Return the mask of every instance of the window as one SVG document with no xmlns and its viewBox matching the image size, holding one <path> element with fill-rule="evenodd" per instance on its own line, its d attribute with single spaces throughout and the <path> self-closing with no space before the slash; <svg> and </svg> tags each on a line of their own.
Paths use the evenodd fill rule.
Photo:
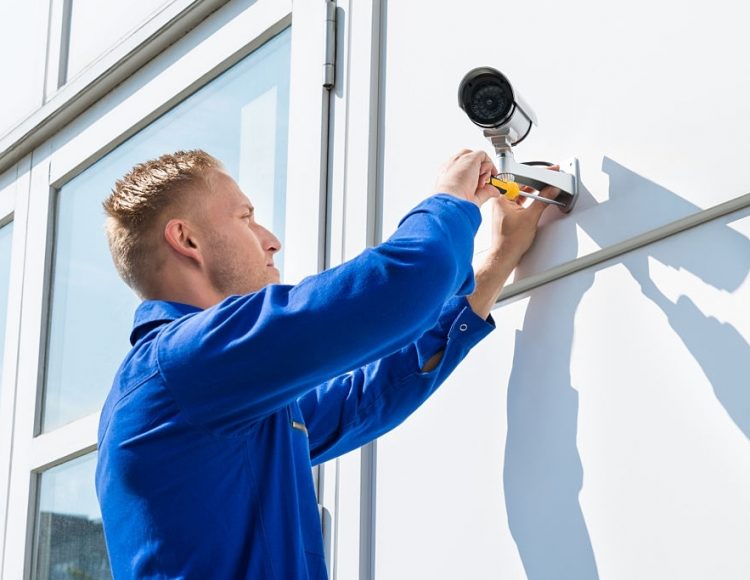
<svg viewBox="0 0 750 580">
<path fill-rule="evenodd" d="M 48 15 L 48 2 L 44 0 L 28 0 L 23 2 L 0 2 L 0 53 L 3 57 L 0 61 L 0 78 L 4 79 L 5 90 L 3 90 L 0 111 L 0 136 L 42 104 L 45 67 L 46 37 L 46 26 Z"/>
<path fill-rule="evenodd" d="M 137 163 L 175 150 L 201 148 L 219 158 L 254 204 L 258 221 L 267 226 L 283 241 L 284 234 L 289 86 L 290 29 L 286 29 L 200 90 L 63 186 L 57 196 L 56 239 L 53 263 L 51 306 L 42 430 L 47 431 L 97 411 L 101 406 L 118 365 L 129 349 L 128 336 L 138 299 L 118 277 L 111 260 L 103 231 L 104 217 L 101 204 L 116 180 Z M 284 262 L 279 254 L 277 262 L 281 271 Z"/>
<path fill-rule="evenodd" d="M 10 273 L 11 246 L 13 226 L 13 222 L 10 222 L 0 228 L 0 377 L 2 377 L 2 372 L 5 334 L 6 328 L 9 283 Z"/>
<path fill-rule="evenodd" d="M 118 279 L 107 248 L 101 204 L 116 180 L 137 163 L 177 149 L 202 148 L 220 158 L 257 207 L 257 218 L 283 240 L 283 279 L 295 282 L 319 267 L 324 234 L 325 184 L 320 172 L 324 169 L 329 95 L 320 85 L 320 50 L 325 34 L 323 5 L 285 1 L 226 3 L 222 0 L 167 0 L 141 13 L 140 22 L 148 23 L 119 44 L 76 75 L 76 81 L 57 93 L 60 35 L 61 23 L 70 19 L 76 0 L 53 0 L 49 8 L 50 50 L 46 82 L 49 114 L 56 116 L 43 143 L 24 143 L 31 148 L 0 181 L 0 231 L 7 246 L 13 227 L 13 258 L 7 311 L 4 376 L 0 420 L 0 576 L 10 578 L 107 577 L 99 563 L 98 514 L 84 506 L 95 497 L 93 476 L 82 474 L 86 463 L 94 465 L 99 410 L 120 362 L 130 347 L 127 339 L 138 298 Z M 141 60 L 116 61 L 146 36 L 154 32 L 159 54 L 133 72 L 130 67 Z M 78 90 L 86 87 L 92 82 L 92 94 L 107 93 L 79 115 Z M 50 492 L 83 499 L 50 506 Z M 12 148 L 33 119 L 6 138 Z M 76 551 L 92 555 L 94 560 L 76 560 Z M 96 76 L 106 65 L 112 67 L 113 75 Z M 292 27 L 292 12 L 306 26 Z M 76 491 L 71 481 L 83 482 Z"/>
<path fill-rule="evenodd" d="M 93 485 L 97 454 L 92 453 L 47 470 L 38 476 L 39 493 L 35 524 L 34 579 L 39 580 L 51 580 L 73 578 L 83 578 L 91 580 L 102 580 L 112 578 L 105 545 L 101 515 Z"/>
<path fill-rule="evenodd" d="M 65 0 L 70 3 L 70 24 L 66 80 L 72 78 L 129 32 L 136 28 L 167 2 L 163 0 L 139 0 L 135 2 L 119 2 L 112 0 Z"/>
</svg>

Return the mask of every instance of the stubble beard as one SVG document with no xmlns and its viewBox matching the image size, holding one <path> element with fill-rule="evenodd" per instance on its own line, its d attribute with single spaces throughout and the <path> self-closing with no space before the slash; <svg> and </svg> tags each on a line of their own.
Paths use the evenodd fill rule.
<svg viewBox="0 0 750 580">
<path fill-rule="evenodd" d="M 209 279 L 212 285 L 219 293 L 225 297 L 232 295 L 242 295 L 254 292 L 265 286 L 261 281 L 257 273 L 251 271 L 251 267 L 242 261 L 237 252 L 233 251 L 232 245 L 219 235 L 214 235 L 211 240 L 211 251 L 212 266 L 209 271 Z"/>
</svg>

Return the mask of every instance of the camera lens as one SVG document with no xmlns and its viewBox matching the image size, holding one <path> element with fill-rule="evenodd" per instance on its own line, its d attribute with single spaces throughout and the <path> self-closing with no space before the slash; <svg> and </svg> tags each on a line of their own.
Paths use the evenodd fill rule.
<svg viewBox="0 0 750 580">
<path fill-rule="evenodd" d="M 485 67 L 473 70 L 464 77 L 459 88 L 459 102 L 461 107 L 475 124 L 486 128 L 496 127 L 504 123 L 512 113 L 514 105 L 513 93 L 510 84 L 502 74 L 491 68 Z"/>
</svg>

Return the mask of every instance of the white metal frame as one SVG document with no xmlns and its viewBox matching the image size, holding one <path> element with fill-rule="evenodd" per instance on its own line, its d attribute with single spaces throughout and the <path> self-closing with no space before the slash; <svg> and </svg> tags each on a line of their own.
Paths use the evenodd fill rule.
<svg viewBox="0 0 750 580">
<path fill-rule="evenodd" d="M 500 302 L 525 294 L 536 288 L 637 249 L 735 212 L 750 207 L 750 193 L 748 193 L 677 220 L 591 253 L 525 278 L 511 284 L 504 288 L 498 300 Z"/>
<path fill-rule="evenodd" d="M 368 247 L 380 242 L 380 232 L 382 100 L 381 73 L 385 0 L 338 0 L 337 82 L 331 97 L 332 132 L 329 173 L 327 266 L 332 266 L 352 258 Z M 332 579 L 347 580 L 353 578 L 372 580 L 374 576 L 374 512 L 376 443 L 372 443 L 320 467 L 321 502 L 333 511 L 334 553 L 330 572 Z"/>
<path fill-rule="evenodd" d="M 0 579 L 31 578 L 33 527 L 38 473 L 96 449 L 97 412 L 47 433 L 38 435 L 44 357 L 51 248 L 53 233 L 53 201 L 57 189 L 146 125 L 295 21 L 302 24 L 292 27 L 290 118 L 285 252 L 288 278 L 293 281 L 318 270 L 324 233 L 323 220 L 310 217 L 320 215 L 325 193 L 324 171 L 327 158 L 327 95 L 322 86 L 322 57 L 325 38 L 324 3 L 259 0 L 255 2 L 244 0 L 230 3 L 210 15 L 198 27 L 133 74 L 120 87 L 107 86 L 108 94 L 41 143 L 18 166 L 25 168 L 17 183 L 26 192 L 16 198 L 15 217 L 25 225 L 14 229 L 14 264 L 19 261 L 23 266 L 21 276 L 15 268 L 10 302 L 20 305 L 18 317 L 9 317 L 8 328 L 17 328 L 16 339 L 7 341 L 6 353 L 17 353 L 17 365 L 4 366 L 4 378 L 10 377 L 12 405 L 2 410 L 4 420 L 12 412 L 11 422 L 2 421 L 0 436 L 10 444 L 0 444 L 0 491 L 5 502 L 1 514 L 5 525 L 3 558 L 0 562 Z M 28 136 L 22 131 L 10 135 L 21 151 Z M 90 90 L 96 95 L 109 81 L 97 76 Z M 178 0 L 169 5 L 189 7 L 200 3 Z M 192 21 L 177 18 L 184 27 L 183 33 L 192 28 Z M 94 65 L 73 81 L 79 80 L 99 69 Z M 7 162 L 14 155 L 5 153 L 0 162 Z"/>
<path fill-rule="evenodd" d="M 0 377 L 0 564 L 3 560 L 8 533 L 7 516 L 10 506 L 9 486 L 11 470 L 16 394 L 17 370 L 21 316 L 23 277 L 30 174 L 30 158 L 28 156 L 9 169 L 3 177 L 8 179 L 8 184 L 0 190 L 0 224 L 4 225 L 13 221 L 13 230 L 6 326 L 0 330 L 5 333 L 4 349 L 0 354 L 3 358 L 2 373 Z M 0 565 L 0 578 L 3 577 Z"/>
</svg>

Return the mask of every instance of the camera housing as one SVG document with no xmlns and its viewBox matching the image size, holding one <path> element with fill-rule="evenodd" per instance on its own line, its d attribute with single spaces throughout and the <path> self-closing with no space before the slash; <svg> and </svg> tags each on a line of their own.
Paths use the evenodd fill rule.
<svg viewBox="0 0 750 580">
<path fill-rule="evenodd" d="M 484 134 L 495 144 L 493 137 L 501 136 L 512 146 L 521 142 L 530 132 L 532 125 L 537 124 L 536 115 L 512 85 L 506 76 L 493 67 L 477 67 L 465 75 L 459 86 L 458 94 L 459 106 L 469 117 L 472 122 L 484 130 Z"/>
<path fill-rule="evenodd" d="M 560 172 L 544 168 L 553 164 L 545 162 L 520 163 L 515 161 L 512 148 L 526 138 L 537 121 L 535 113 L 514 88 L 506 76 L 496 69 L 484 66 L 473 69 L 466 74 L 459 85 L 458 96 L 459 105 L 473 123 L 482 129 L 484 134 L 491 142 L 497 156 L 498 178 L 502 181 L 519 183 L 540 191 L 545 187 L 551 186 L 560 190 L 555 200 L 540 199 L 546 203 L 556 204 L 565 214 L 571 211 L 578 197 L 580 177 L 578 160 L 574 158 L 565 164 L 560 164 Z"/>
</svg>

